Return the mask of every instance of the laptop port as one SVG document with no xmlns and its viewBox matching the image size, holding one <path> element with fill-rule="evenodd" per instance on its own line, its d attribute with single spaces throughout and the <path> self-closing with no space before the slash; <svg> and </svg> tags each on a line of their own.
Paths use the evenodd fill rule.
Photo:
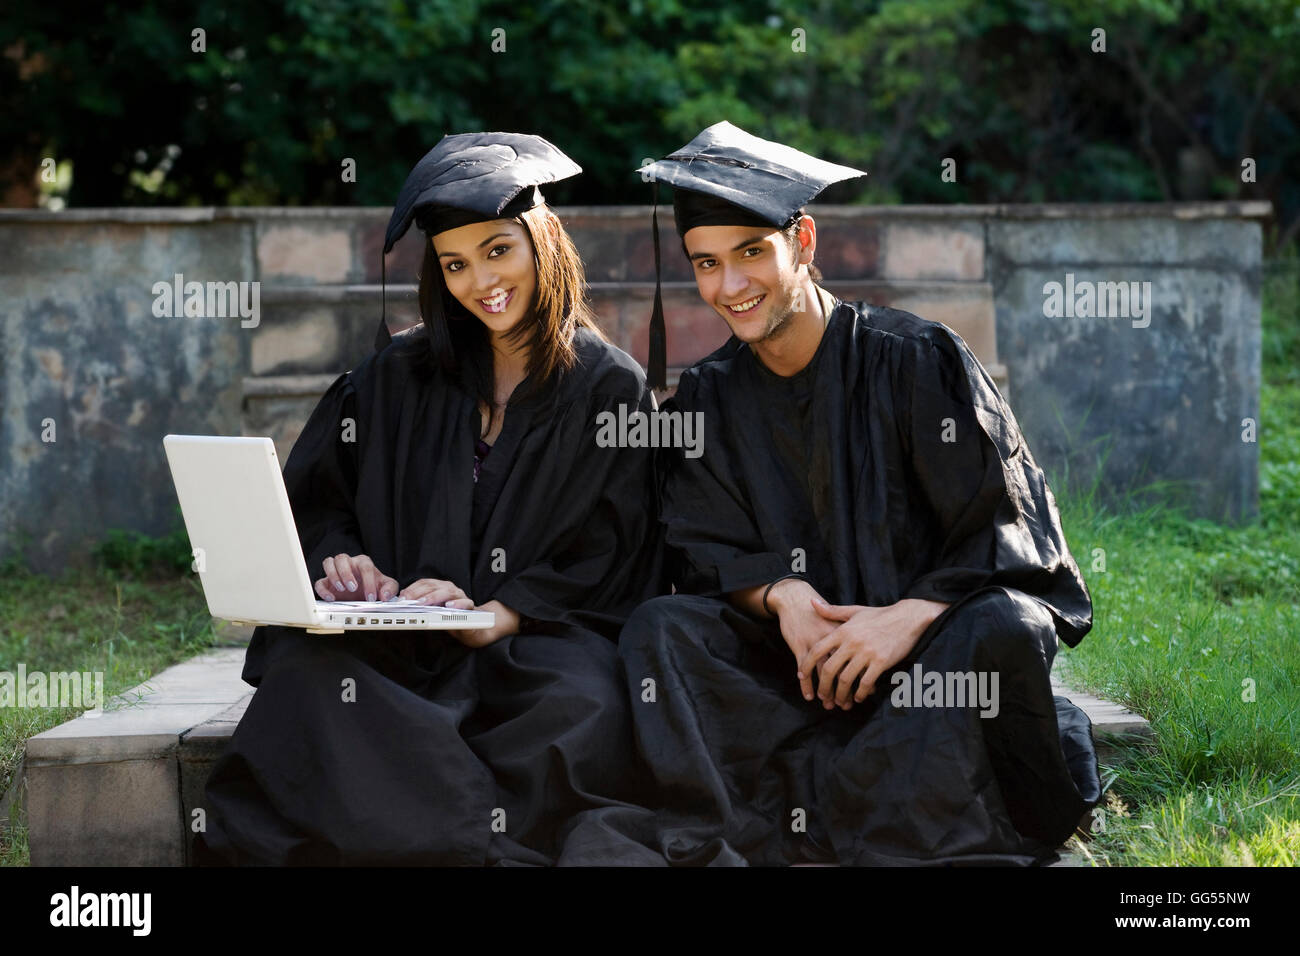
<svg viewBox="0 0 1300 956">
<path fill-rule="evenodd" d="M 380 622 L 378 618 L 371 618 L 370 621 L 371 624 L 379 624 Z"/>
<path fill-rule="evenodd" d="M 396 619 L 395 623 L 400 625 L 402 624 L 406 624 L 405 619 Z"/>
<path fill-rule="evenodd" d="M 385 624 L 391 624 L 393 623 L 392 619 L 384 619 L 383 622 Z"/>
<path fill-rule="evenodd" d="M 345 620 L 345 624 L 349 624 L 349 626 L 352 622 L 352 618 L 350 617 L 346 617 Z"/>
</svg>

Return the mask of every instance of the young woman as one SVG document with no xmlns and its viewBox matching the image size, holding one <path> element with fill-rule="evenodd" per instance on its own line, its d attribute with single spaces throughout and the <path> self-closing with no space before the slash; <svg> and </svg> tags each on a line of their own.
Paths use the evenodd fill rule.
<svg viewBox="0 0 1300 956">
<path fill-rule="evenodd" d="M 571 241 L 535 187 L 581 170 L 540 137 L 496 133 L 447 136 L 416 166 L 398 198 L 384 252 L 416 221 L 427 237 L 418 293 L 422 322 L 336 380 L 321 400 L 286 463 L 285 478 L 312 578 L 321 600 L 401 598 L 495 613 L 491 630 L 354 632 L 332 637 L 275 626 L 256 630 L 243 675 L 257 690 L 206 790 L 208 828 L 196 852 L 203 862 L 270 864 L 536 864 L 602 862 L 606 815 L 628 813 L 639 788 L 627 697 L 614 642 L 628 612 L 662 590 L 651 461 L 646 450 L 599 447 L 595 439 L 600 412 L 654 408 L 639 365 L 604 339 L 585 305 L 583 269 Z"/>
</svg>

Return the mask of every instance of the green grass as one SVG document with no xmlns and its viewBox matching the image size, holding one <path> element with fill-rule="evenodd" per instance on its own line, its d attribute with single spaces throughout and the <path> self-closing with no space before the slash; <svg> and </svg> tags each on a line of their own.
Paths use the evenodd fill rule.
<svg viewBox="0 0 1300 956">
<path fill-rule="evenodd" d="M 1172 508 L 1102 509 L 1087 494 L 1058 499 L 1071 547 L 1094 598 L 1094 629 L 1076 650 L 1061 650 L 1067 682 L 1121 703 L 1149 719 L 1157 739 L 1154 749 L 1122 748 L 1114 766 L 1102 768 L 1108 788 L 1107 807 L 1090 839 L 1072 844 L 1099 865 L 1296 865 L 1300 858 L 1300 656 L 1295 640 L 1300 631 L 1300 298 L 1296 273 L 1269 279 L 1264 290 L 1264 360 L 1259 437 L 1261 462 L 1259 519 L 1234 528 L 1189 518 Z M 1105 572 L 1093 560 L 1097 547 L 1105 551 Z"/>
<path fill-rule="evenodd" d="M 0 671 L 14 672 L 21 661 L 29 672 L 103 671 L 105 697 L 124 692 L 172 664 L 185 660 L 214 643 L 214 633 L 197 577 L 164 570 L 175 560 L 154 561 L 149 552 L 160 544 L 139 539 L 144 545 L 133 550 L 129 547 L 116 558 L 100 553 L 101 564 L 94 570 L 71 571 L 56 579 L 29 573 L 14 560 L 0 568 Z M 0 707 L 0 794 L 9 787 L 28 737 L 75 717 L 77 709 Z M 0 865 L 27 865 L 27 835 L 14 803 L 5 829 L 0 829 Z"/>
</svg>

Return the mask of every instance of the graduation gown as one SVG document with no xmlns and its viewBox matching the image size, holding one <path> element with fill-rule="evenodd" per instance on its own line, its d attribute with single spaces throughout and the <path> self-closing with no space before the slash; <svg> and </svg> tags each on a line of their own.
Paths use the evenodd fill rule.
<svg viewBox="0 0 1300 956">
<path fill-rule="evenodd" d="M 646 449 L 597 447 L 599 412 L 654 407 L 641 370 L 629 356 L 583 329 L 576 334 L 577 367 L 528 399 L 512 398 L 499 436 L 474 482 L 474 453 L 482 422 L 474 399 L 455 374 L 419 372 L 414 357 L 429 347 L 420 326 L 339 377 L 321 399 L 285 464 L 284 477 L 311 578 L 321 578 L 323 558 L 340 553 L 365 554 L 403 587 L 425 576 L 450 580 L 479 604 L 496 599 L 525 618 L 521 633 L 473 650 L 441 632 L 386 631 L 320 635 L 282 626 L 256 628 L 242 674 L 257 690 L 204 794 L 209 826 L 197 850 L 201 861 L 249 864 L 451 864 L 584 862 L 589 832 L 599 837 L 601 813 L 638 790 L 628 706 L 614 642 L 629 611 L 663 589 L 652 461 Z M 460 353 L 465 361 L 487 361 L 482 342 Z"/>
<path fill-rule="evenodd" d="M 863 864 L 1032 863 L 1050 858 L 1101 794 L 1087 715 L 1050 691 L 1049 672 L 1059 639 L 1074 647 L 1091 628 L 1091 599 L 1065 541 L 1054 499 L 1007 405 L 964 341 L 941 325 L 892 309 L 840 303 L 822 291 L 828 323 L 815 357 L 794 377 L 775 376 L 735 337 L 685 373 L 665 411 L 703 412 L 704 454 L 692 460 L 676 450 L 663 456 L 662 512 L 678 595 L 653 599 L 632 615 L 619 642 L 631 690 L 638 745 L 655 777 L 663 808 L 637 838 L 675 864 L 779 864 L 803 860 Z M 803 700 L 795 675 L 795 662 L 774 621 L 756 619 L 728 604 L 725 594 L 773 581 L 798 570 L 830 604 L 887 606 L 909 597 L 949 603 L 907 658 L 877 681 L 875 693 L 846 712 Z M 917 706 L 911 695 L 891 704 L 894 674 L 999 672 L 999 713 L 991 720 L 975 707 Z"/>
</svg>

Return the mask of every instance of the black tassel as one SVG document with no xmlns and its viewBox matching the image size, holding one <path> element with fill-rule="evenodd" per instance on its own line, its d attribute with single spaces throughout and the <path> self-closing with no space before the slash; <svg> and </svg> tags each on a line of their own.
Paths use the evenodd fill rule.
<svg viewBox="0 0 1300 956">
<path fill-rule="evenodd" d="M 376 353 L 381 351 L 389 345 L 392 339 L 386 323 L 386 261 L 385 254 L 381 249 L 381 320 L 375 336 L 374 344 Z"/>
<path fill-rule="evenodd" d="M 647 375 L 649 386 L 653 389 L 666 389 L 666 328 L 663 311 L 661 285 L 661 258 L 657 214 L 658 182 L 653 185 L 653 200 L 652 221 L 656 284 L 654 303 L 649 330 L 649 355 Z"/>
</svg>

